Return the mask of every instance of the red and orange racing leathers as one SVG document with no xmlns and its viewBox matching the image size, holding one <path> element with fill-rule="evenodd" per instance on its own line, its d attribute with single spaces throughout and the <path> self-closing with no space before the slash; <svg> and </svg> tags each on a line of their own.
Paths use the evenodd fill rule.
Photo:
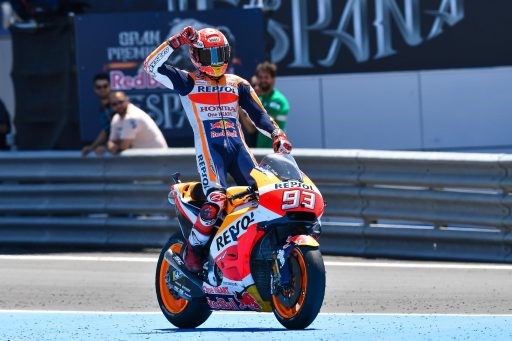
<svg viewBox="0 0 512 341">
<path fill-rule="evenodd" d="M 153 78 L 168 88 L 173 89 L 179 94 L 182 104 L 193 130 L 195 144 L 197 165 L 205 195 L 219 187 L 227 188 L 227 173 L 231 174 L 237 185 L 252 185 L 253 181 L 249 174 L 252 169 L 257 163 L 245 142 L 240 124 L 238 111 L 240 106 L 244 109 L 260 131 L 270 138 L 271 134 L 278 126 L 266 112 L 254 90 L 246 80 L 233 74 L 224 74 L 216 80 L 198 72 L 189 72 L 178 69 L 165 63 L 174 49 L 165 41 L 147 57 L 144 64 L 144 69 Z"/>
</svg>

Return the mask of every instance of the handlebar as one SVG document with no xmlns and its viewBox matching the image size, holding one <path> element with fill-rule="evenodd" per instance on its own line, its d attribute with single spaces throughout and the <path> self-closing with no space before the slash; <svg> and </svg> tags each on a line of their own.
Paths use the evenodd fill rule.
<svg viewBox="0 0 512 341">
<path fill-rule="evenodd" d="M 245 196 L 249 195 L 254 194 L 255 190 L 254 186 L 248 186 L 246 190 L 239 193 L 233 195 L 227 198 L 230 200 L 230 201 L 245 197 Z"/>
</svg>

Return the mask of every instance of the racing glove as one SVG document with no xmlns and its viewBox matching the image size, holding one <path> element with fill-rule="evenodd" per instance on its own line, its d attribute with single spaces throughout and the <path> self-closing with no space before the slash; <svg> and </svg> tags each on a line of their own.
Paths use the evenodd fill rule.
<svg viewBox="0 0 512 341">
<path fill-rule="evenodd" d="M 273 146 L 274 152 L 279 153 L 288 154 L 290 153 L 292 149 L 292 145 L 287 138 L 284 132 L 280 129 L 276 129 L 272 132 L 271 136 L 273 140 Z"/>
<path fill-rule="evenodd" d="M 193 44 L 197 41 L 198 37 L 198 34 L 196 30 L 191 26 L 187 26 L 180 32 L 174 35 L 166 41 L 173 49 L 177 49 L 179 47 L 183 45 L 188 45 Z"/>
</svg>

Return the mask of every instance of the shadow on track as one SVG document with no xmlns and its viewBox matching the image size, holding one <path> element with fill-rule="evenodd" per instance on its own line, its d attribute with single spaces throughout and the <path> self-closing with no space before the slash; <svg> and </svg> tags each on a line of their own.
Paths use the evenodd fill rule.
<svg viewBox="0 0 512 341">
<path fill-rule="evenodd" d="M 132 333 L 135 335 L 144 335 L 174 333 L 178 334 L 181 333 L 192 333 L 215 332 L 224 332 L 222 333 L 231 332 L 252 332 L 250 333 L 259 332 L 278 332 L 289 331 L 285 328 L 255 328 L 257 327 L 249 328 L 202 328 L 198 327 L 200 328 L 182 329 L 174 328 L 156 329 L 152 332 L 148 332 L 146 333 L 142 332 L 138 333 Z M 300 330 L 302 332 L 314 331 L 318 329 L 312 328 L 308 328 L 310 329 Z"/>
</svg>

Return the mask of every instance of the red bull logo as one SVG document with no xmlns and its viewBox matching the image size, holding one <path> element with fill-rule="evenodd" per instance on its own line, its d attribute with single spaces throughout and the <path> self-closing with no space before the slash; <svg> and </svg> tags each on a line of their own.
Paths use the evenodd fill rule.
<svg viewBox="0 0 512 341">
<path fill-rule="evenodd" d="M 259 304 L 249 293 L 245 292 L 236 300 L 238 300 L 240 309 L 261 310 L 261 306 Z"/>
<path fill-rule="evenodd" d="M 242 310 L 261 311 L 262 307 L 252 295 L 247 292 L 243 292 L 242 294 L 230 295 L 227 290 L 218 290 L 214 288 L 208 288 L 204 291 L 208 294 L 215 294 L 206 296 L 207 303 L 212 309 L 219 310 Z M 219 296 L 216 294 L 229 294 L 227 295 Z M 207 287 L 203 286 L 203 290 Z"/>
<path fill-rule="evenodd" d="M 221 298 L 217 298 L 214 300 L 207 297 L 207 303 L 212 309 L 221 310 L 239 310 L 239 309 L 236 303 L 232 297 L 227 299 Z"/>
<path fill-rule="evenodd" d="M 110 72 L 111 88 L 114 90 L 138 90 L 145 89 L 166 88 L 164 86 L 152 78 L 146 73 L 141 70 L 134 76 L 126 75 L 123 71 L 119 70 L 112 70 Z"/>
<path fill-rule="evenodd" d="M 210 123 L 210 128 L 213 129 L 233 129 L 235 128 L 235 124 L 227 120 L 226 120 L 223 119 L 213 123 Z"/>
<path fill-rule="evenodd" d="M 237 132 L 235 131 L 224 130 L 220 132 L 216 132 L 212 131 L 210 134 L 212 138 L 225 137 L 225 136 L 230 137 L 237 138 L 238 136 Z"/>
</svg>

